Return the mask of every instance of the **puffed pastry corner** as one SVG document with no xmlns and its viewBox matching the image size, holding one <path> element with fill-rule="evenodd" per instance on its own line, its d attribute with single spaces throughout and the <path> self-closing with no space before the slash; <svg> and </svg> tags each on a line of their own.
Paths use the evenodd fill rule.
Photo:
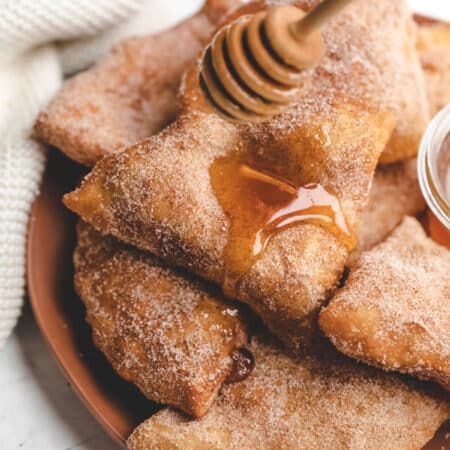
<svg viewBox="0 0 450 450">
<path fill-rule="evenodd" d="M 386 370 L 397 371 L 440 383 L 445 389 L 450 390 L 450 252 L 427 237 L 418 221 L 408 216 L 384 242 L 363 254 L 350 273 L 345 285 L 340 289 L 320 315 L 319 322 L 322 329 L 338 349 L 347 355 Z"/>
<path fill-rule="evenodd" d="M 169 268 L 164 265 L 155 257 L 128 246 L 111 237 L 103 236 L 88 225 L 80 221 L 77 227 L 78 243 L 74 254 L 75 290 L 85 305 L 87 322 L 91 325 L 94 343 L 104 354 L 119 375 L 137 386 L 147 398 L 156 402 L 173 406 L 196 418 L 205 414 L 221 385 L 232 370 L 233 361 L 230 354 L 246 343 L 247 334 L 246 321 L 240 307 L 225 300 L 192 277 Z"/>
</svg>

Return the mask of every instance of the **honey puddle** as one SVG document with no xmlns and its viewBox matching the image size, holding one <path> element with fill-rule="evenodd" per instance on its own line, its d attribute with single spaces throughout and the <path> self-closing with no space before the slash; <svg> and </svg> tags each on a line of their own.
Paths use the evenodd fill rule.
<svg viewBox="0 0 450 450">
<path fill-rule="evenodd" d="M 260 167 L 256 167 L 255 163 L 247 163 L 237 156 L 218 157 L 210 167 L 211 183 L 216 196 L 230 223 L 227 245 L 224 252 L 225 272 L 223 287 L 225 295 L 235 299 L 239 281 L 248 271 L 260 256 L 273 236 L 282 230 L 300 223 L 313 223 L 324 227 L 337 237 L 350 250 L 355 247 L 356 239 L 354 233 L 349 230 L 338 199 L 335 195 L 319 184 L 307 184 L 303 186 L 297 186 L 272 174 Z"/>
</svg>

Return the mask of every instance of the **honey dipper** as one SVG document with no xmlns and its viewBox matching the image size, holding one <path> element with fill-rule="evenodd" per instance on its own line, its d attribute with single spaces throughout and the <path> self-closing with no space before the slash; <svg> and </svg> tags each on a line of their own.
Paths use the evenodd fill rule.
<svg viewBox="0 0 450 450">
<path fill-rule="evenodd" d="M 320 26 L 353 0 L 324 0 L 307 14 L 300 9 L 292 5 L 275 6 L 255 14 L 242 16 L 219 30 L 215 35 L 203 55 L 200 77 L 200 83 L 207 99 L 213 108 L 228 119 L 255 122 L 265 120 L 279 113 L 298 97 L 303 78 L 302 71 L 316 66 L 324 55 L 325 49 L 322 35 L 319 30 Z"/>
</svg>

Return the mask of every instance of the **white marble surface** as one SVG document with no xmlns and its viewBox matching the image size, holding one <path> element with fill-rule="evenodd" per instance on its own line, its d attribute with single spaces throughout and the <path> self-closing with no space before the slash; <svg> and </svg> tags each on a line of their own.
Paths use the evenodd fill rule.
<svg viewBox="0 0 450 450">
<path fill-rule="evenodd" d="M 118 448 L 105 433 L 84 407 L 71 389 L 59 370 L 40 334 L 30 310 L 27 305 L 18 326 L 4 348 L 0 349 L 0 449 L 9 450 L 21 449 L 26 450 L 110 450 Z M 418 11 L 450 20 L 450 8 L 447 0 L 409 0 L 413 7 Z M 177 1 L 170 0 L 171 6 L 175 12 L 174 3 L 183 4 L 183 9 L 186 10 L 186 2 L 190 4 L 189 8 L 193 9 L 194 5 L 199 4 L 199 0 Z"/>
<path fill-rule="evenodd" d="M 108 450 L 116 448 L 115 444 L 87 411 L 68 384 L 57 366 L 38 329 L 28 305 L 16 329 L 4 348 L 0 352 L 0 448 L 6 450 L 24 449 L 29 450 Z"/>
</svg>

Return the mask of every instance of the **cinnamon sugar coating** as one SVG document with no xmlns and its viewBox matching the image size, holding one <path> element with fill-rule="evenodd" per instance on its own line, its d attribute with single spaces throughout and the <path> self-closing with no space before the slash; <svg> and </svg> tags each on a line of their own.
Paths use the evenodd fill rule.
<svg viewBox="0 0 450 450">
<path fill-rule="evenodd" d="M 112 53 L 93 68 L 69 81 L 46 110 L 40 114 L 35 126 L 35 135 L 44 141 L 58 147 L 70 157 L 83 164 L 92 165 L 103 156 L 151 135 L 174 118 L 176 110 L 174 101 L 181 74 L 207 41 L 221 14 L 238 2 L 229 0 L 207 2 L 207 9 L 175 28 L 153 36 L 128 39 L 114 49 Z M 392 162 L 416 155 L 420 138 L 429 118 L 423 75 L 415 48 L 416 30 L 406 3 L 402 0 L 358 0 L 323 28 L 328 54 L 312 76 L 312 84 L 307 84 L 310 97 L 317 96 L 317 91 L 339 91 L 394 113 L 397 119 L 397 126 L 382 157 L 382 162 Z M 242 12 L 252 12 L 265 6 L 264 1 L 242 7 Z M 294 3 L 307 10 L 316 2 L 311 0 L 303 0 Z"/>
<path fill-rule="evenodd" d="M 322 329 L 340 351 L 357 359 L 382 368 L 416 375 L 421 378 L 435 380 L 450 391 L 450 252 L 427 237 L 419 223 L 415 219 L 407 217 L 387 240 L 368 252 L 363 254 L 343 287 L 338 292 L 321 314 L 319 322 Z"/>
<path fill-rule="evenodd" d="M 286 113 L 264 124 L 253 126 L 229 124 L 210 112 L 198 88 L 195 67 L 189 74 L 181 88 L 183 113 L 177 121 L 157 135 L 99 162 L 91 175 L 86 178 L 79 190 L 65 197 L 66 205 L 98 229 L 139 247 L 152 251 L 173 264 L 183 267 L 219 284 L 223 283 L 225 270 L 223 253 L 227 240 L 229 222 L 220 207 L 211 186 L 208 170 L 215 158 L 236 153 L 252 153 L 261 158 L 284 158 L 286 173 L 278 174 L 305 184 L 319 183 L 337 193 L 350 228 L 355 228 L 361 211 L 367 200 L 368 189 L 377 160 L 389 137 L 394 124 L 390 115 L 343 96 L 338 90 L 324 87 L 304 99 Z M 322 227 L 310 224 L 290 228 L 276 235 L 270 242 L 264 254 L 242 279 L 237 291 L 237 298 L 251 305 L 269 327 L 294 352 L 302 347 L 304 338 L 313 332 L 316 314 L 327 297 L 331 295 L 342 273 L 347 251 L 339 241 Z"/>
<path fill-rule="evenodd" d="M 238 0 L 208 0 L 202 11 L 169 30 L 153 35 L 128 38 L 114 47 L 109 54 L 99 61 L 93 68 L 70 79 L 45 110 L 39 114 L 34 127 L 34 135 L 39 139 L 58 148 L 74 161 L 90 166 L 106 155 L 154 134 L 176 118 L 176 95 L 183 71 L 199 53 L 225 12 L 237 4 Z"/>
<path fill-rule="evenodd" d="M 405 159 L 416 155 L 421 138 L 430 118 L 423 71 L 415 47 L 417 35 L 417 30 L 407 3 L 402 0 L 356 0 L 349 5 L 328 24 L 322 28 L 326 49 L 326 56 L 315 72 L 312 82 L 312 96 L 315 89 L 340 90 L 348 95 L 367 102 L 384 110 L 392 111 L 396 116 L 397 124 L 390 140 L 380 159 L 380 163 L 389 163 Z M 302 6 L 316 2 L 306 0 L 295 4 Z"/>
<path fill-rule="evenodd" d="M 355 228 L 359 215 L 366 202 L 370 183 L 377 161 L 393 127 L 392 116 L 366 107 L 360 103 L 336 96 L 332 99 L 318 98 L 304 101 L 285 115 L 257 127 L 231 124 L 213 114 L 205 112 L 188 112 L 158 135 L 100 161 L 78 190 L 65 196 L 65 204 L 98 230 L 159 255 L 171 264 L 180 266 L 221 285 L 224 279 L 225 269 L 223 253 L 228 237 L 229 221 L 222 210 L 211 187 L 209 168 L 215 158 L 238 152 L 252 154 L 264 159 L 283 155 L 286 178 L 298 181 L 302 184 L 319 183 L 337 193 L 350 228 Z M 247 303 L 259 314 L 274 333 L 294 352 L 302 347 L 304 337 L 312 333 L 317 312 L 338 283 L 348 253 L 344 245 L 326 229 L 318 225 L 304 224 L 281 231 L 271 239 L 264 253 L 243 278 L 237 289 L 237 298 Z M 199 101 L 197 76 L 188 77 L 185 102 Z"/>
<path fill-rule="evenodd" d="M 450 23 L 434 21 L 423 21 L 419 27 L 417 48 L 425 75 L 427 93 L 430 105 L 431 113 L 434 115 L 448 103 L 450 102 Z"/>
<path fill-rule="evenodd" d="M 199 420 L 192 420 L 170 409 L 164 409 L 145 421 L 132 433 L 127 442 L 129 450 L 168 449 L 210 449 L 287 450 L 334 449 L 338 450 L 359 449 L 372 450 L 387 449 L 406 450 L 421 449 L 433 435 L 437 428 L 450 414 L 448 402 L 424 391 L 423 386 L 410 380 L 360 365 L 329 348 L 322 348 L 313 355 L 295 361 L 284 354 L 273 344 L 254 338 L 250 347 L 256 361 L 256 368 L 244 382 L 231 385 L 225 385 L 206 416 Z"/>
<path fill-rule="evenodd" d="M 416 159 L 411 159 L 403 162 L 386 165 L 378 166 L 374 176 L 369 195 L 368 203 L 363 212 L 357 234 L 358 244 L 354 251 L 350 255 L 346 265 L 351 266 L 355 264 L 362 252 L 368 250 L 386 238 L 391 231 L 399 224 L 406 215 L 414 216 L 421 212 L 425 209 L 425 203 L 418 183 L 417 174 Z"/>
<path fill-rule="evenodd" d="M 136 384 L 146 397 L 159 403 L 174 406 L 193 416 L 200 417 L 206 412 L 232 367 L 231 352 L 246 342 L 246 327 L 242 312 L 237 306 L 208 291 L 205 286 L 188 276 L 169 269 L 152 256 L 118 242 L 113 238 L 103 236 L 81 221 L 78 225 L 78 245 L 74 254 L 75 276 L 75 289 L 87 308 L 86 318 L 92 329 L 94 343 L 104 354 L 120 376 Z"/>
<path fill-rule="evenodd" d="M 338 193 L 350 225 L 356 227 L 361 209 L 365 206 L 368 187 L 377 155 L 384 146 L 392 124 L 378 112 L 363 113 L 365 106 L 343 97 L 342 90 L 395 110 L 382 99 L 388 92 L 390 101 L 402 98 L 396 90 L 409 85 L 406 81 L 392 85 L 393 80 L 397 80 L 405 67 L 413 68 L 414 50 L 407 52 L 411 61 L 405 62 L 401 56 L 411 43 L 409 32 L 414 27 L 404 2 L 370 1 L 356 2 L 324 29 L 329 51 L 323 63 L 312 76 L 315 82 L 303 99 L 286 113 L 262 125 L 252 126 L 229 124 L 207 111 L 196 85 L 196 74 L 191 75 L 181 88 L 183 113 L 177 122 L 149 140 L 128 148 L 124 153 L 100 162 L 78 191 L 66 197 L 66 204 L 96 228 L 137 246 L 155 252 L 173 264 L 179 265 L 219 284 L 223 282 L 225 268 L 222 256 L 226 241 L 229 222 L 219 207 L 210 186 L 208 170 L 214 158 L 235 152 L 282 153 L 287 162 L 288 178 L 293 177 L 305 183 L 320 183 Z M 304 224 L 281 233 L 271 241 L 266 252 L 243 279 L 236 297 L 251 305 L 275 334 L 294 350 L 301 348 L 303 336 L 311 333 L 315 315 L 326 298 L 330 296 L 339 279 L 347 251 L 321 227 Z M 391 53 L 396 47 L 380 52 L 388 28 L 403 44 L 395 59 Z M 396 62 L 395 69 L 382 58 L 387 55 Z M 412 100 L 411 92 L 420 92 L 421 83 L 408 93 L 408 101 Z M 402 120 L 408 103 L 403 101 Z M 412 120 L 416 131 L 421 121 Z M 384 28 L 382 36 L 379 25 L 382 21 Z"/>
</svg>

